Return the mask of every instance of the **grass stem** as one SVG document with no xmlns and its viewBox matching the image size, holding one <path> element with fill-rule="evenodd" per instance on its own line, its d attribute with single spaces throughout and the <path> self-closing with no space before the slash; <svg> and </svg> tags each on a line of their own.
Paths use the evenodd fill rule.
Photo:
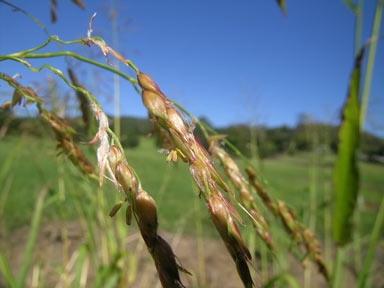
<svg viewBox="0 0 384 288">
<path fill-rule="evenodd" d="M 20 288 L 24 287 L 28 272 L 30 267 L 32 254 L 36 241 L 39 227 L 44 205 L 44 201 L 48 188 L 46 185 L 41 191 L 38 197 L 32 219 L 31 226 L 28 236 L 27 241 L 26 247 L 23 254 L 23 258 L 19 273 L 18 274 L 16 282 L 16 287 Z"/>
<path fill-rule="evenodd" d="M 371 268 L 374 257 L 375 250 L 378 243 L 379 237 L 382 231 L 383 231 L 384 217 L 384 196 L 381 201 L 380 207 L 377 215 L 374 227 L 372 232 L 369 246 L 362 266 L 362 269 L 359 274 L 358 282 L 357 287 L 360 288 L 366 287 L 365 285 L 367 281 Z"/>
<path fill-rule="evenodd" d="M 374 20 L 371 37 L 371 40 L 365 74 L 363 90 L 361 99 L 360 112 L 360 126 L 362 131 L 364 126 L 366 113 L 367 111 L 368 101 L 372 79 L 372 76 L 376 51 L 377 46 L 377 42 L 381 21 L 383 6 L 383 0 L 378 0 L 377 3 Z"/>
<path fill-rule="evenodd" d="M 342 246 L 338 246 L 336 252 L 336 257 L 333 269 L 332 282 L 331 288 L 340 288 L 344 286 L 340 283 L 342 283 L 341 278 L 343 274 L 343 270 L 344 250 L 345 248 Z"/>
</svg>

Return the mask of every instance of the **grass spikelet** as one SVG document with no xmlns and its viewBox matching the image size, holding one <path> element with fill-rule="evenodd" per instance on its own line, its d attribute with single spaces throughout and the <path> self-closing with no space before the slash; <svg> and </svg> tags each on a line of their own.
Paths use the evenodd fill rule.
<svg viewBox="0 0 384 288">
<path fill-rule="evenodd" d="M 137 194 L 135 201 L 136 212 L 138 220 L 138 224 L 142 233 L 144 239 L 148 247 L 154 247 L 154 243 L 156 240 L 158 224 L 157 213 L 155 202 L 151 196 L 144 190 L 139 190 Z"/>
</svg>

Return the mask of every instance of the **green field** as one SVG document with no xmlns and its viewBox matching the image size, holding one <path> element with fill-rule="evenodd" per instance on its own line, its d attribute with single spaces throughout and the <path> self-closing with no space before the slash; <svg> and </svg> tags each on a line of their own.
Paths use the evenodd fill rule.
<svg viewBox="0 0 384 288">
<path fill-rule="evenodd" d="M 55 142 L 33 138 L 17 138 L 7 137 L 0 142 L 0 162 L 3 166 L 3 180 L 0 201 L 1 224 L 5 229 L 10 230 L 29 224 L 35 200 L 42 187 L 47 184 L 50 188 L 49 195 L 53 200 L 56 195 L 59 200 L 45 209 L 44 214 L 45 221 L 64 219 L 72 220 L 77 218 L 76 202 L 86 204 L 92 200 L 87 193 L 86 189 L 106 195 L 107 203 L 103 209 L 105 214 L 122 195 L 117 193 L 112 184 L 108 183 L 99 191 L 98 185 L 82 176 L 72 164 L 64 156 L 56 157 Z M 182 162 L 166 164 L 164 154 L 159 154 L 152 139 L 143 138 L 137 148 L 126 151 L 127 159 L 139 174 L 144 187 L 156 200 L 158 208 L 160 227 L 174 232 L 184 222 L 184 232 L 195 233 L 195 225 L 191 225 L 191 219 L 196 219 L 196 208 L 199 208 L 199 216 L 209 236 L 211 225 L 202 200 L 196 201 L 198 193 L 189 174 L 187 165 Z M 323 210 L 328 206 L 332 191 L 332 170 L 334 158 L 332 155 L 321 155 L 316 165 L 312 164 L 312 155 L 307 152 L 294 155 L 285 155 L 261 161 L 260 167 L 266 186 L 273 196 L 283 200 L 296 211 L 303 222 L 307 222 L 310 189 L 315 189 L 317 196 L 317 232 L 323 235 Z M 360 163 L 361 179 L 361 202 L 359 207 L 361 217 L 360 230 L 362 234 L 369 233 L 372 228 L 379 202 L 384 193 L 384 165 Z M 94 147 L 84 146 L 84 151 L 95 164 Z M 12 152 L 20 142 L 22 146 L 13 158 Z M 9 169 L 5 168 L 7 159 L 12 160 Z M 317 177 L 311 178 L 311 171 L 315 171 Z"/>
</svg>

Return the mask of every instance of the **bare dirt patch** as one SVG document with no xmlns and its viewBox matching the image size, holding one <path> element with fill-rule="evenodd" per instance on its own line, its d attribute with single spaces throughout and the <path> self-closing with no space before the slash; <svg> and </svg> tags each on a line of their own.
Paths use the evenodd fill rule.
<svg viewBox="0 0 384 288">
<path fill-rule="evenodd" d="M 200 239 L 203 244 L 203 249 L 198 249 L 198 239 L 187 236 L 163 232 L 159 234 L 170 243 L 183 266 L 193 273 L 193 277 L 182 275 L 183 283 L 188 287 L 227 288 L 237 288 L 242 287 L 241 281 L 237 275 L 235 266 L 221 241 L 217 239 Z M 43 225 L 40 230 L 33 256 L 32 263 L 39 266 L 42 279 L 44 279 L 44 287 L 63 287 L 58 267 L 63 267 L 63 263 L 69 263 L 71 257 L 85 240 L 86 234 L 78 222 L 56 222 Z M 130 287 L 140 288 L 149 287 L 161 287 L 158 282 L 154 266 L 138 233 L 135 229 L 131 229 L 124 244 L 127 250 L 136 256 L 137 270 L 136 276 Z M 28 227 L 24 227 L 8 235 L 0 234 L 0 244 L 10 265 L 12 272 L 15 276 L 22 261 L 22 256 L 28 233 Z M 376 263 L 375 274 L 371 287 L 384 287 L 384 249 L 380 248 L 376 254 Z M 303 283 L 304 269 L 293 257 L 289 256 L 289 271 L 298 281 L 301 288 Z M 324 280 L 314 267 L 311 279 L 311 287 L 327 287 Z M 349 284 L 345 287 L 352 287 L 356 277 L 352 269 L 349 269 L 345 280 Z M 95 275 L 91 264 L 86 287 L 90 287 Z M 261 276 L 259 272 L 255 272 L 254 279 L 257 287 L 261 286 Z M 32 287 L 33 269 L 31 269 L 26 287 Z M 256 256 L 254 262 L 255 271 L 259 271 L 260 264 Z M 5 287 L 4 280 L 0 277 L 0 288 Z M 63 248 L 70 259 L 63 259 Z M 64 228 L 67 241 L 64 241 L 62 232 Z"/>
</svg>

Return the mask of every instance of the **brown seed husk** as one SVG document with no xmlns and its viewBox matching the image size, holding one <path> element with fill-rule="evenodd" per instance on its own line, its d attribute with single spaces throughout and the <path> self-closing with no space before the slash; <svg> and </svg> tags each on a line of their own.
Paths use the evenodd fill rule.
<svg viewBox="0 0 384 288">
<path fill-rule="evenodd" d="M 156 239 L 155 244 L 152 251 L 152 255 L 155 262 L 156 269 L 157 269 L 160 281 L 163 287 L 168 288 L 185 288 L 180 279 L 179 274 L 179 266 L 177 265 L 175 256 L 170 246 L 164 239 L 157 235 Z M 191 274 L 183 268 L 181 269 Z"/>
<path fill-rule="evenodd" d="M 162 94 L 159 88 L 149 75 L 139 72 L 137 73 L 137 77 L 139 84 L 143 90 L 151 91 L 153 92 Z"/>
</svg>

